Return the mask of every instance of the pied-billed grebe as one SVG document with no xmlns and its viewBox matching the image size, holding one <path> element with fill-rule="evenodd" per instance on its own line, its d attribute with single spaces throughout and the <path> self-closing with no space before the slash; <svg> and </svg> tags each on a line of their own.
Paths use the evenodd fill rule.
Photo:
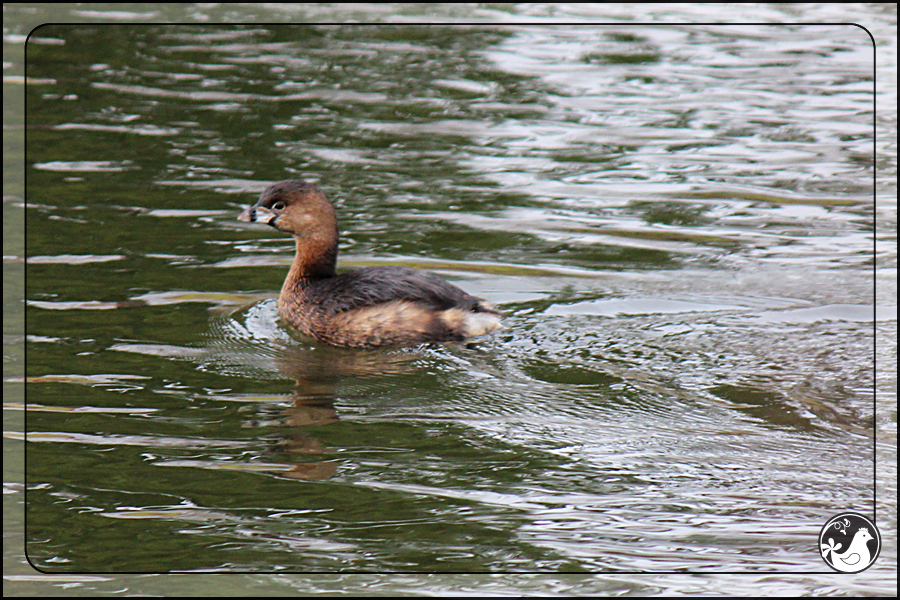
<svg viewBox="0 0 900 600">
<path fill-rule="evenodd" d="M 300 180 L 286 180 L 271 186 L 261 194 L 256 204 L 240 214 L 239 221 L 260 222 L 295 236 L 297 253 L 278 297 L 278 312 L 287 322 L 309 336 L 335 346 L 368 347 L 438 341 L 459 341 L 500 328 L 501 313 L 483 300 L 472 296 L 434 274 L 405 267 L 368 267 L 336 275 L 335 269 L 338 247 L 338 229 L 335 209 L 317 185 Z"/>
</svg>

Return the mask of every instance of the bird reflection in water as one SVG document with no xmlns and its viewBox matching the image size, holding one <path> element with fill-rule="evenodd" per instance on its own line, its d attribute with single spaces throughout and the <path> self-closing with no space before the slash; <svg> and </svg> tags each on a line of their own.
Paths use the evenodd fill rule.
<svg viewBox="0 0 900 600">
<path fill-rule="evenodd" d="M 334 449 L 328 448 L 305 430 L 309 428 L 329 425 L 340 420 L 334 404 L 338 396 L 338 387 L 352 389 L 353 380 L 400 375 L 415 370 L 414 363 L 419 357 L 414 350 L 347 350 L 321 346 L 315 347 L 291 346 L 284 348 L 276 363 L 281 374 L 295 381 L 293 392 L 284 398 L 291 405 L 281 409 L 278 417 L 280 425 L 287 428 L 278 444 L 272 447 L 272 452 L 299 458 L 332 453 Z M 324 480 L 333 477 L 337 472 L 339 461 L 304 461 L 292 463 L 290 469 L 273 472 L 276 476 L 313 481 Z"/>
</svg>

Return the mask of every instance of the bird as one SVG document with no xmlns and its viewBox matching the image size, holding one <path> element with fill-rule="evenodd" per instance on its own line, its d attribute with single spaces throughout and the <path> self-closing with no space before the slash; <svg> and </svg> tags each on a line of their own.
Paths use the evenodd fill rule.
<svg viewBox="0 0 900 600">
<path fill-rule="evenodd" d="M 431 272 L 397 266 L 368 267 L 338 274 L 336 270 L 339 238 L 336 210 L 319 186 L 301 179 L 277 182 L 262 192 L 257 202 L 238 215 L 239 221 L 263 223 L 294 236 L 296 244 L 295 257 L 282 287 L 277 304 L 279 314 L 289 325 L 319 341 L 335 346 L 365 348 L 393 345 L 408 345 L 426 342 L 462 341 L 501 328 L 502 312 L 483 299 L 471 295 Z"/>
<path fill-rule="evenodd" d="M 843 572 L 858 572 L 867 566 L 871 560 L 871 555 L 867 543 L 870 540 L 874 539 L 867 528 L 862 527 L 855 533 L 847 550 L 841 553 L 835 551 L 841 547 L 841 544 L 834 544 L 833 539 L 829 539 L 829 546 L 826 546 L 823 555 L 827 555 L 829 549 L 831 553 L 831 563 L 834 568 Z"/>
</svg>

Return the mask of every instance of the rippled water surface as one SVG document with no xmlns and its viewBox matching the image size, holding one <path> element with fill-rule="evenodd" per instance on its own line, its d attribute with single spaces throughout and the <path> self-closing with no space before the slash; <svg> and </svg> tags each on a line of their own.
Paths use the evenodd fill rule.
<svg viewBox="0 0 900 600">
<path fill-rule="evenodd" d="M 767 578 L 807 572 L 810 582 L 776 591 L 825 592 L 815 576 L 828 572 L 817 551 L 819 528 L 838 511 L 876 512 L 882 532 L 896 530 L 895 457 L 896 413 L 896 136 L 872 133 L 895 126 L 897 112 L 873 114 L 873 46 L 866 31 L 851 25 L 811 26 L 472 25 L 47 25 L 33 33 L 26 47 L 26 150 L 26 229 L 27 557 L 42 572 L 80 574 L 215 570 L 302 573 L 752 573 Z M 277 318 L 274 299 L 292 257 L 292 240 L 272 229 L 236 222 L 237 213 L 273 181 L 300 177 L 316 180 L 337 205 L 342 232 L 340 266 L 404 265 L 431 270 L 506 310 L 505 329 L 471 343 L 360 351 L 325 348 L 293 335 Z M 690 591 L 674 579 L 650 589 L 621 580 L 606 587 L 532 587 L 524 578 L 494 592 Z M 887 541 L 879 568 L 896 582 L 896 543 Z M 464 589 L 432 580 L 431 592 Z"/>
</svg>

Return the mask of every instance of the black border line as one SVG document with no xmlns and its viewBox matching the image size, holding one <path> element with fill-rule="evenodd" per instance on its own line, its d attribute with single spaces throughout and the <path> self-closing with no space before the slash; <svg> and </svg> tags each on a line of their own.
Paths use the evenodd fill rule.
<svg viewBox="0 0 900 600">
<path fill-rule="evenodd" d="M 23 180 L 24 184 L 23 221 L 25 232 L 23 239 L 24 253 L 24 276 L 23 289 L 27 300 L 27 277 L 28 140 L 28 95 L 27 91 L 28 65 L 28 41 L 40 28 L 48 26 L 95 27 L 140 26 L 163 27 L 217 27 L 221 28 L 294 26 L 325 27 L 445 27 L 482 28 L 555 27 L 601 28 L 612 27 L 626 28 L 649 27 L 792 27 L 823 26 L 830 27 L 855 26 L 866 32 L 872 41 L 872 139 L 873 223 L 872 227 L 873 247 L 873 310 L 877 311 L 877 100 L 877 49 L 874 37 L 865 26 L 851 22 L 789 22 L 785 23 L 749 22 L 744 23 L 694 22 L 649 23 L 628 21 L 595 23 L 556 21 L 512 22 L 458 21 L 436 22 L 319 22 L 287 23 L 257 22 L 230 23 L 112 22 L 63 22 L 42 23 L 34 27 L 25 38 L 23 54 L 23 69 L 25 81 L 23 88 Z M 759 570 L 739 571 L 706 570 L 695 572 L 687 570 L 658 571 L 607 570 L 582 572 L 548 571 L 378 571 L 340 570 L 335 571 L 247 570 L 130 571 L 90 572 L 43 571 L 34 565 L 27 553 L 28 480 L 27 459 L 28 436 L 27 381 L 24 381 L 23 391 L 24 403 L 24 501 L 23 555 L 30 566 L 40 573 L 60 577 L 80 575 L 213 574 L 253 575 L 277 574 L 282 575 L 437 575 L 524 575 L 592 577 L 614 575 L 685 575 L 710 577 L 724 575 L 776 576 L 787 575 L 836 575 L 833 571 L 803 571 L 771 572 Z M 873 318 L 873 414 L 872 425 L 873 459 L 872 522 L 877 525 L 877 318 Z M 23 352 L 23 381 L 27 372 L 27 340 Z M 23 320 L 27 337 L 27 307 L 23 307 Z"/>
</svg>

